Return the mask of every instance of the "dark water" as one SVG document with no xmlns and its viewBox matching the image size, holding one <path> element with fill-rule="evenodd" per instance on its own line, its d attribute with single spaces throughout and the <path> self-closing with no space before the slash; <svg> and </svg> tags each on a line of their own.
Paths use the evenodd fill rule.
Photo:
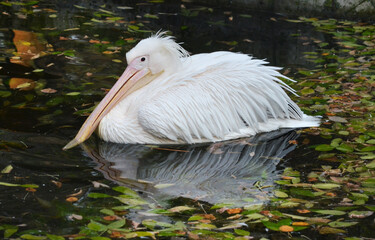
<svg viewBox="0 0 375 240">
<path fill-rule="evenodd" d="M 300 136 L 295 131 L 278 132 L 249 139 L 210 146 L 182 146 L 173 151 L 152 148 L 148 146 L 126 146 L 104 143 L 94 139 L 83 148 L 77 148 L 67 151 L 60 150 L 75 134 L 86 117 L 74 112 L 89 108 L 102 98 L 106 89 L 110 88 L 125 68 L 125 53 L 135 45 L 137 41 L 161 29 L 171 31 L 187 50 L 194 53 L 228 50 L 250 54 L 258 58 L 266 59 L 273 65 L 284 67 L 292 78 L 296 68 L 310 68 L 312 64 L 303 57 L 305 52 L 314 51 L 314 46 L 303 43 L 308 39 L 318 39 L 326 41 L 325 36 L 308 26 L 283 21 L 284 16 L 267 13 L 233 11 L 229 9 L 211 8 L 186 4 L 182 7 L 180 2 L 155 3 L 131 1 L 42 1 L 35 5 L 0 5 L 0 107 L 0 170 L 11 164 L 14 168 L 11 173 L 1 175 L 0 181 L 19 184 L 36 184 L 40 186 L 35 194 L 18 187 L 0 186 L 0 223 L 15 224 L 26 223 L 31 229 L 52 229 L 55 233 L 66 234 L 75 231 L 74 225 L 61 220 L 73 211 L 71 204 L 65 201 L 67 196 L 81 190 L 87 195 L 93 188 L 92 181 L 102 182 L 111 186 L 123 184 L 141 192 L 146 198 L 151 197 L 162 204 L 168 204 L 167 200 L 181 197 L 200 200 L 214 204 L 220 202 L 237 202 L 245 197 L 260 195 L 253 187 L 257 182 L 271 186 L 261 193 L 267 195 L 273 188 L 273 181 L 279 177 L 278 173 L 288 166 L 297 166 L 312 169 L 317 163 L 311 160 L 314 154 L 306 145 L 298 147 L 290 144 L 290 140 L 302 140 L 307 136 Z M 56 93 L 45 93 L 40 90 L 51 88 Z M 24 85 L 15 90 L 17 81 L 21 81 Z M 80 203 L 83 208 L 90 203 Z M 318 138 L 311 140 L 317 142 L 323 141 Z M 258 198 L 256 202 L 262 202 L 262 198 Z M 60 188 L 56 182 L 63 183 Z"/>
</svg>

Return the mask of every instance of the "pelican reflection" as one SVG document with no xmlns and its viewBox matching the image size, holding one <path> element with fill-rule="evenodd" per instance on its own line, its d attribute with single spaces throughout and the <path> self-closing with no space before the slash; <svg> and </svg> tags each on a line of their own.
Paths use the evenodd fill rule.
<svg viewBox="0 0 375 240">
<path fill-rule="evenodd" d="M 96 144 L 84 145 L 85 152 L 98 164 L 97 168 L 106 178 L 119 184 L 123 185 L 152 194 L 152 197 L 158 200 L 163 200 L 181 197 L 206 201 L 211 203 L 226 202 L 238 202 L 249 197 L 261 202 L 267 199 L 269 193 L 273 188 L 274 182 L 279 176 L 278 164 L 283 157 L 296 147 L 289 142 L 299 136 L 294 130 L 281 130 L 254 136 L 250 138 L 204 145 L 169 146 L 128 145 L 105 142 L 101 141 Z"/>
</svg>

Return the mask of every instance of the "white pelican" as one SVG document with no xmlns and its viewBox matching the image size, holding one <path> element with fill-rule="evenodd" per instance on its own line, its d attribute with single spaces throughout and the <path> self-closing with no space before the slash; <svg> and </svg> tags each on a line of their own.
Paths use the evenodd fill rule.
<svg viewBox="0 0 375 240">
<path fill-rule="evenodd" d="M 85 141 L 98 127 L 98 133 L 102 140 L 119 143 L 162 144 L 179 143 L 177 144 L 220 141 L 254 135 L 260 132 L 267 132 L 282 128 L 294 128 L 318 126 L 320 119 L 303 114 L 299 107 L 291 100 L 284 90 L 295 94 L 294 90 L 279 79 L 292 80 L 278 72 L 279 68 L 265 65 L 265 61 L 256 59 L 244 54 L 223 51 L 190 56 L 171 36 L 166 36 L 162 31 L 154 35 L 141 41 L 126 54 L 128 66 L 122 75 L 112 88 L 87 119 L 74 139 L 65 146 L 64 150 L 71 148 Z"/>
</svg>

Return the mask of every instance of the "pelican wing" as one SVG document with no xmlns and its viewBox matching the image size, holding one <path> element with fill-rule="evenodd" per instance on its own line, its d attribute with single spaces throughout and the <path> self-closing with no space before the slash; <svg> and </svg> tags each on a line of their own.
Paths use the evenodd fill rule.
<svg viewBox="0 0 375 240">
<path fill-rule="evenodd" d="M 304 117 L 300 109 L 289 97 L 284 90 L 294 93 L 294 90 L 281 81 L 280 78 L 289 79 L 279 73 L 277 67 L 266 66 L 266 61 L 254 59 L 247 55 L 227 52 L 216 52 L 208 54 L 198 54 L 184 59 L 184 69 L 164 80 L 163 81 L 167 87 L 154 96 L 141 107 L 138 112 L 138 119 L 144 130 L 159 138 L 188 142 L 223 140 L 228 134 L 239 133 L 244 129 L 249 129 L 254 133 L 265 130 L 261 126 L 270 121 L 292 119 L 300 120 Z"/>
</svg>

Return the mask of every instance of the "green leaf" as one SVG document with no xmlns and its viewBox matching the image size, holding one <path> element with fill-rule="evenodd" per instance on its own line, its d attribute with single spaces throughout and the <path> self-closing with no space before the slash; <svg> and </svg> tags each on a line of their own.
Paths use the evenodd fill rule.
<svg viewBox="0 0 375 240">
<path fill-rule="evenodd" d="M 214 225 L 212 224 L 202 223 L 201 223 L 194 226 L 196 227 L 194 228 L 199 229 L 215 229 L 218 228 Z"/>
<path fill-rule="evenodd" d="M 126 187 L 122 186 L 118 186 L 111 188 L 115 191 L 131 196 L 138 197 L 138 194 L 134 191 Z"/>
<path fill-rule="evenodd" d="M 92 237 L 89 239 L 94 240 L 111 240 L 111 239 L 107 237 L 95 236 L 96 237 Z"/>
<path fill-rule="evenodd" d="M 245 230 L 239 229 L 234 229 L 234 231 L 237 235 L 244 236 L 249 236 L 250 234 L 251 233 Z"/>
<path fill-rule="evenodd" d="M 313 212 L 315 212 L 326 215 L 333 215 L 338 216 L 347 214 L 345 213 L 347 212 L 336 210 L 313 210 Z"/>
<path fill-rule="evenodd" d="M 314 184 L 311 186 L 319 189 L 324 189 L 328 190 L 330 189 L 339 188 L 340 186 L 339 184 L 329 183 L 317 183 L 319 184 Z"/>
<path fill-rule="evenodd" d="M 12 228 L 8 228 L 4 230 L 4 238 L 8 238 L 12 236 L 12 235 L 18 231 L 18 227 L 14 226 L 14 228 L 12 225 Z"/>
<path fill-rule="evenodd" d="M 287 198 L 288 196 L 288 194 L 284 192 L 277 190 L 275 190 L 274 195 L 279 198 Z"/>
<path fill-rule="evenodd" d="M 17 187 L 21 185 L 18 184 L 8 183 L 4 182 L 0 182 L 0 185 L 12 187 Z"/>
<path fill-rule="evenodd" d="M 18 186 L 21 186 L 19 187 L 30 188 L 38 188 L 39 186 L 35 184 L 22 184 Z"/>
<path fill-rule="evenodd" d="M 258 213 L 252 213 L 247 215 L 246 214 L 246 218 L 248 218 L 250 220 L 255 220 L 267 218 L 263 215 Z"/>
<path fill-rule="evenodd" d="M 101 209 L 100 212 L 106 215 L 112 216 L 115 215 L 114 211 L 113 211 L 109 209 Z"/>
<path fill-rule="evenodd" d="M 43 240 L 48 238 L 44 236 L 37 236 L 29 234 L 24 234 L 20 236 L 22 239 L 31 240 Z"/>
<path fill-rule="evenodd" d="M 226 203 L 218 203 L 220 204 L 216 204 L 210 208 L 211 210 L 216 209 L 222 208 L 225 207 L 231 206 L 234 204 Z"/>
<path fill-rule="evenodd" d="M 122 227 L 126 224 L 126 220 L 124 219 L 120 219 L 120 220 L 113 222 L 106 227 L 109 229 L 117 229 Z"/>
<path fill-rule="evenodd" d="M 354 200 L 359 200 L 359 199 L 367 201 L 369 198 L 370 197 L 365 194 L 357 193 L 351 193 L 352 197 L 350 198 Z"/>
<path fill-rule="evenodd" d="M 0 97 L 1 97 L 5 98 L 10 96 L 13 94 L 9 91 L 0 91 Z"/>
<path fill-rule="evenodd" d="M 93 220 L 91 220 L 89 224 L 87 226 L 90 230 L 97 231 L 106 231 L 108 229 L 107 226 L 104 225 L 100 223 Z"/>
<path fill-rule="evenodd" d="M 131 206 L 134 206 L 145 205 L 149 203 L 141 199 L 126 198 L 122 197 L 113 197 L 123 203 Z"/>
<path fill-rule="evenodd" d="M 88 197 L 93 198 L 106 198 L 113 197 L 107 194 L 101 193 L 97 193 L 91 192 L 93 193 L 89 193 L 88 196 Z"/>
<path fill-rule="evenodd" d="M 199 215 L 193 215 L 195 216 L 191 216 L 188 220 L 189 221 L 195 221 L 203 219 L 203 217 Z"/>
<path fill-rule="evenodd" d="M 50 234 L 46 234 L 46 237 L 47 235 L 48 239 L 53 240 L 65 240 L 65 238 L 61 236 L 54 235 Z"/>
<path fill-rule="evenodd" d="M 316 152 L 317 151 L 330 151 L 334 149 L 334 147 L 330 145 L 326 144 L 322 144 L 315 147 Z"/>
<path fill-rule="evenodd" d="M 343 143 L 341 144 L 339 145 L 341 146 L 336 147 L 337 150 L 347 153 L 352 152 L 354 151 L 353 147 L 347 144 Z"/>
<path fill-rule="evenodd" d="M 370 152 L 375 151 L 375 146 L 367 146 L 369 147 L 365 147 L 360 150 L 362 152 Z"/>
<path fill-rule="evenodd" d="M 328 225 L 335 228 L 338 227 L 338 228 L 343 227 L 348 227 L 356 225 L 359 222 L 345 222 L 336 221 L 328 223 Z"/>
<path fill-rule="evenodd" d="M 68 96 L 76 96 L 82 94 L 79 92 L 70 92 L 65 94 Z"/>
</svg>

